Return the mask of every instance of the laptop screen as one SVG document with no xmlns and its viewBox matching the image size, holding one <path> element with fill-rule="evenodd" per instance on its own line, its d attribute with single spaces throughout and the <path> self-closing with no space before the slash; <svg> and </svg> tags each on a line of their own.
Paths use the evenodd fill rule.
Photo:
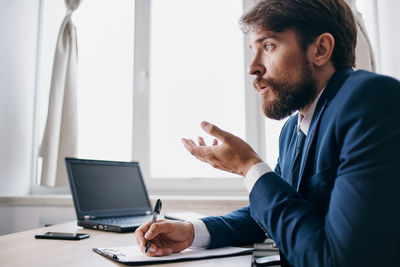
<svg viewBox="0 0 400 267">
<path fill-rule="evenodd" d="M 146 189 L 142 177 L 138 162 L 124 162 L 108 161 L 88 160 L 67 158 L 66 160 L 72 193 L 77 214 L 80 220 L 86 215 L 98 217 L 139 215 L 151 212 L 151 208 Z"/>
</svg>

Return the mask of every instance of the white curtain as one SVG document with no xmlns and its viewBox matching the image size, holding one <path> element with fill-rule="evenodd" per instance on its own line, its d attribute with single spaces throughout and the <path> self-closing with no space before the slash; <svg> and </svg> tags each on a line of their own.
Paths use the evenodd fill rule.
<svg viewBox="0 0 400 267">
<path fill-rule="evenodd" d="M 41 181 L 41 185 L 53 187 L 56 186 L 68 186 L 67 174 L 64 161 L 64 157 L 72 157 L 76 156 L 77 150 L 77 52 L 77 45 L 76 30 L 71 18 L 72 13 L 79 7 L 81 0 L 65 0 L 67 11 L 66 15 L 61 25 L 57 41 L 53 65 L 47 120 L 39 154 L 43 158 Z"/>
<path fill-rule="evenodd" d="M 358 10 L 356 6 L 356 0 L 345 0 L 351 8 L 355 17 L 357 25 L 357 35 L 356 58 L 356 69 L 363 69 L 372 71 L 376 71 L 376 66 L 375 59 L 370 40 L 366 30 L 362 14 Z"/>
<path fill-rule="evenodd" d="M 400 51 L 398 48 L 400 45 L 400 36 L 398 28 L 400 24 L 400 16 L 397 14 L 400 9 L 400 1 L 396 0 L 347 0 L 350 2 L 356 3 L 362 13 L 362 17 L 364 21 L 374 52 L 376 65 L 376 72 L 395 77 L 400 80 Z M 361 57 L 366 55 L 361 54 Z"/>
</svg>

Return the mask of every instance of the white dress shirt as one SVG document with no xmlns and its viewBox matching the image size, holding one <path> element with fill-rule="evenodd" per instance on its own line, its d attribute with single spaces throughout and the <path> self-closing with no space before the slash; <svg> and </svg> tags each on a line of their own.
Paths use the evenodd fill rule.
<svg viewBox="0 0 400 267">
<path fill-rule="evenodd" d="M 192 249 L 209 247 L 208 246 L 210 243 L 210 234 L 206 226 L 203 221 L 199 220 L 195 220 L 190 222 L 194 225 L 194 239 L 192 244 L 190 248 Z M 248 171 L 244 179 L 244 183 L 249 193 L 250 193 L 254 185 L 258 180 L 262 176 L 267 173 L 273 171 L 269 165 L 265 162 L 261 162 L 252 166 Z M 298 117 L 298 130 L 300 130 L 307 136 L 311 122 L 312 118 L 314 114 L 317 103 L 324 89 L 322 89 L 305 114 L 300 113 Z"/>
</svg>

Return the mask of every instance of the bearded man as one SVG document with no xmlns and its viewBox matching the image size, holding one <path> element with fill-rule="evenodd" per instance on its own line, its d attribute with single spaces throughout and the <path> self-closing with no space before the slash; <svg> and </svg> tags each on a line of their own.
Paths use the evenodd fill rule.
<svg viewBox="0 0 400 267">
<path fill-rule="evenodd" d="M 211 248 L 234 245 L 248 245 L 265 240 L 267 234 L 275 241 L 280 250 L 282 266 L 400 266 L 400 195 L 398 191 L 400 187 L 400 83 L 395 79 L 365 71 L 354 71 L 356 36 L 356 25 L 350 9 L 343 0 L 261 0 L 240 18 L 242 29 L 251 36 L 249 46 L 254 53 L 254 57 L 249 67 L 249 74 L 255 77 L 254 86 L 261 99 L 264 114 L 269 118 L 281 119 L 294 114 L 283 127 L 279 143 L 279 160 L 274 170 L 264 162 L 249 145 L 237 137 L 207 122 L 201 124 L 205 131 L 216 138 L 209 147 L 200 136 L 197 144 L 191 139 L 182 139 L 184 145 L 191 154 L 217 168 L 241 175 L 249 192 L 249 206 L 232 212 L 224 216 L 207 217 L 197 221 L 185 222 L 160 221 L 153 224 L 145 223 L 135 233 L 138 244 L 144 249 L 145 240 L 153 240 L 147 255 L 152 256 L 168 255 L 191 246 Z"/>
</svg>

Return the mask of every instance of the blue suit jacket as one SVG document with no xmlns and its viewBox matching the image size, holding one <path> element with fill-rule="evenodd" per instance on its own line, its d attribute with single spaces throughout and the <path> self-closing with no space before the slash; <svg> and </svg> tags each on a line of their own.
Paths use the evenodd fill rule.
<svg viewBox="0 0 400 267">
<path fill-rule="evenodd" d="M 296 134 L 297 115 L 289 119 L 282 130 L 279 143 L 280 153 L 275 171 L 264 175 L 257 181 L 250 194 L 250 206 L 219 217 L 210 217 L 203 219 L 211 235 L 211 247 L 251 244 L 265 240 L 265 230 L 278 245 L 282 254 L 293 266 L 400 266 L 400 82 L 394 79 L 364 71 L 354 71 L 350 69 L 336 71 L 318 101 L 305 143 L 300 170 L 300 177 L 297 189 L 292 187 L 286 179 L 291 168 Z"/>
</svg>

